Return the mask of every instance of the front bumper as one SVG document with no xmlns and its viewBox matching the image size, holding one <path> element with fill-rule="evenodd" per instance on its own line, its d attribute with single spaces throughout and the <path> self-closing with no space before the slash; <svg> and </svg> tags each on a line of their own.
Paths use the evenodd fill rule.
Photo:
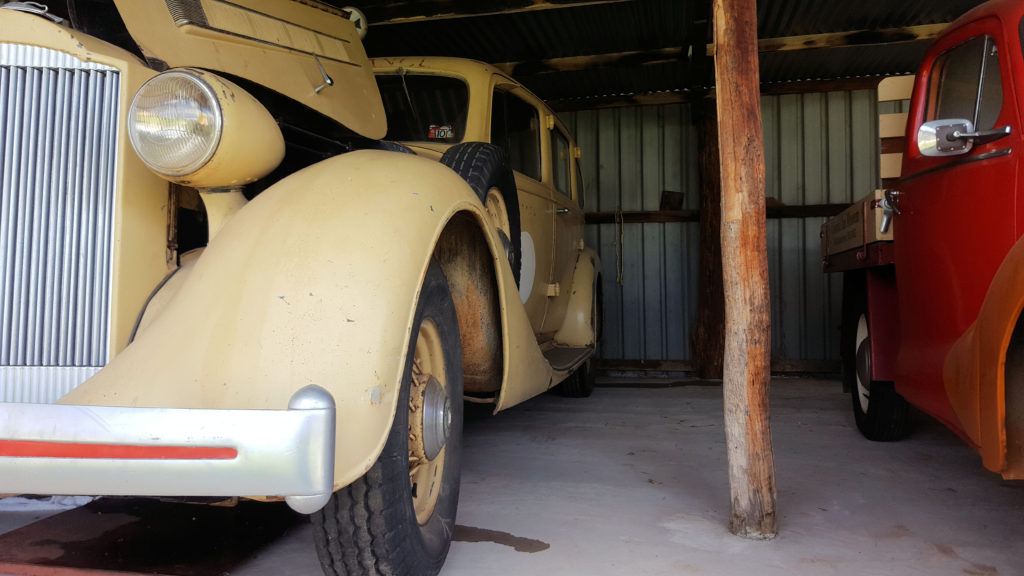
<svg viewBox="0 0 1024 576">
<path fill-rule="evenodd" d="M 0 403 L 0 493 L 150 496 L 236 496 L 283 497 L 294 510 L 309 514 L 325 506 L 333 491 L 335 440 L 335 404 L 330 394 L 322 388 L 308 385 L 293 396 L 287 410 L 239 410 L 140 408 Z"/>
</svg>

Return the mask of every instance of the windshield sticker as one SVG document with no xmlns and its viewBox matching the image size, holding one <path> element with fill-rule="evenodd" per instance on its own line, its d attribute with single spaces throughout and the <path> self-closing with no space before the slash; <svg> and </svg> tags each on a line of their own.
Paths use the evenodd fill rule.
<svg viewBox="0 0 1024 576">
<path fill-rule="evenodd" d="M 443 140 L 452 138 L 454 135 L 453 129 L 451 125 L 440 125 L 430 124 L 428 131 L 428 139 L 435 140 Z"/>
</svg>

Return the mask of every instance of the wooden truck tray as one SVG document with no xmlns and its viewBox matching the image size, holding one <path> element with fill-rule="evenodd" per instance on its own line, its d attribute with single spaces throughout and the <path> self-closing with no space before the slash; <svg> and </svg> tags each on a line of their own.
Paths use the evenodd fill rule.
<svg viewBox="0 0 1024 576">
<path fill-rule="evenodd" d="M 826 272 L 831 272 L 868 266 L 892 263 L 891 256 L 894 223 L 890 223 L 889 229 L 883 234 L 880 229 L 884 212 L 879 205 L 885 190 L 877 189 L 822 225 L 821 232 L 821 241 L 822 258 Z"/>
</svg>

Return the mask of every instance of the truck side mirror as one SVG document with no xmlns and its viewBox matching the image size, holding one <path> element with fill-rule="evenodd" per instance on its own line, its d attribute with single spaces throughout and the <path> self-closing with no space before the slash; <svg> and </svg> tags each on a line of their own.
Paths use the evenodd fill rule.
<svg viewBox="0 0 1024 576">
<path fill-rule="evenodd" d="M 997 140 L 1010 134 L 1012 130 L 1010 126 L 975 132 L 973 122 L 967 119 L 941 119 L 927 122 L 921 125 L 918 131 L 917 138 L 918 148 L 922 155 L 934 157 L 949 156 L 964 154 L 968 152 L 977 144 L 983 144 Z"/>
</svg>

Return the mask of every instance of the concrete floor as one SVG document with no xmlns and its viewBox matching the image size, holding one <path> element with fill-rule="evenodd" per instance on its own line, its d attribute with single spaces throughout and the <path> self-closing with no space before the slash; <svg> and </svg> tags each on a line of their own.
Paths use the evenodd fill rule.
<svg viewBox="0 0 1024 576">
<path fill-rule="evenodd" d="M 730 512 L 720 386 L 699 383 L 657 388 L 598 388 L 590 399 L 577 400 L 545 395 L 497 416 L 473 419 L 466 424 L 462 493 L 455 537 L 443 575 L 462 575 L 789 575 L 1024 575 L 1024 483 L 1005 482 L 982 468 L 979 457 L 942 426 L 919 414 L 914 435 L 899 443 L 883 444 L 866 441 L 857 434 L 846 396 L 835 381 L 776 379 L 772 391 L 772 424 L 780 524 L 779 537 L 769 542 L 751 542 L 730 535 L 726 528 Z M 218 572 L 241 576 L 315 575 L 320 573 L 307 523 L 301 522 L 253 555 Z M 15 512 L 0 512 L 0 531 L 16 528 Z"/>
</svg>

